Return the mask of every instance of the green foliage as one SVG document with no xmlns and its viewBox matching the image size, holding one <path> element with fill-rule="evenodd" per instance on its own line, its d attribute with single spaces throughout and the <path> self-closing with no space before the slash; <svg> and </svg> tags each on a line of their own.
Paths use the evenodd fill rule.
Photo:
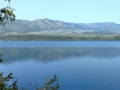
<svg viewBox="0 0 120 90">
<path fill-rule="evenodd" d="M 55 74 L 52 78 L 52 76 L 48 77 L 45 78 L 45 82 L 43 87 L 41 88 L 37 85 L 39 84 L 36 84 L 34 90 L 61 90 L 59 89 L 60 87 L 60 83 L 54 84 L 54 82 L 58 79 L 56 75 Z M 29 90 L 27 88 L 23 88 L 20 90 Z"/>
<path fill-rule="evenodd" d="M 18 88 L 17 84 L 18 80 L 13 81 L 15 80 L 12 79 L 15 77 L 12 77 L 12 73 L 11 73 L 5 77 L 4 78 L 2 71 L 0 74 L 0 90 L 18 90 Z"/>
<path fill-rule="evenodd" d="M 0 72 L 0 90 L 18 90 L 18 86 L 17 85 L 18 79 L 14 80 L 14 76 L 13 78 L 12 73 L 8 74 L 7 76 L 3 76 L 3 72 Z M 1 57 L 2 57 L 2 53 L 1 52 L 0 59 L 0 63 L 3 61 Z"/>
<path fill-rule="evenodd" d="M 15 20 L 15 14 L 13 12 L 14 10 L 9 6 L 7 6 L 1 9 L 0 10 L 0 24 L 4 25 L 5 27 L 5 20 L 10 20 L 11 22 Z M 9 2 L 10 4 L 10 0 L 7 0 Z M 6 1 L 6 0 L 5 0 L 5 1 Z"/>
<path fill-rule="evenodd" d="M 4 0 L 10 2 L 12 0 Z"/>
<path fill-rule="evenodd" d="M 12 73 L 11 73 L 5 77 L 3 76 L 3 72 L 1 72 L 0 75 L 0 90 L 19 90 L 17 85 L 18 79 L 14 80 L 14 77 L 12 75 Z M 43 87 L 42 88 L 38 87 L 38 84 L 35 85 L 35 90 L 59 90 L 60 86 L 60 84 L 59 83 L 55 84 L 53 83 L 58 79 L 56 75 L 55 74 L 52 78 L 52 76 L 47 78 L 45 78 L 45 82 Z M 29 90 L 27 88 L 23 88 L 20 90 Z"/>
<path fill-rule="evenodd" d="M 1 72 L 0 75 L 0 90 L 19 90 L 17 85 L 18 79 L 14 80 L 14 76 L 13 78 L 12 73 L 8 74 L 7 76 L 3 76 L 3 72 Z M 54 84 L 54 82 L 58 79 L 56 75 L 55 74 L 52 78 L 52 76 L 48 77 L 45 78 L 45 82 L 43 87 L 42 88 L 38 87 L 38 84 L 35 85 L 35 90 L 59 90 L 60 86 L 60 83 Z M 27 88 L 23 88 L 20 90 L 29 90 Z M 0 60 L 2 60 L 1 58 L 2 54 L 0 56 Z M 0 62 L 1 63 L 3 61 Z"/>
<path fill-rule="evenodd" d="M 48 77 L 45 78 L 45 82 L 43 87 L 41 88 L 38 87 L 38 85 L 36 85 L 36 90 L 59 90 L 60 86 L 60 83 L 58 83 L 55 85 L 52 84 L 58 79 L 56 75 L 55 74 L 53 78 L 52 76 L 48 78 Z"/>
</svg>

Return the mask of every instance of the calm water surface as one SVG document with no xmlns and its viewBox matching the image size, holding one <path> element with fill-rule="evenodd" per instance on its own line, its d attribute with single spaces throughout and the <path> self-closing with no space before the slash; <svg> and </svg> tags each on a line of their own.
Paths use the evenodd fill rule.
<svg viewBox="0 0 120 90">
<path fill-rule="evenodd" d="M 49 41 L 37 42 L 33 41 L 29 42 L 21 42 L 13 41 L 15 42 L 7 41 L 1 41 L 0 44 L 0 53 L 3 53 L 2 60 L 3 58 L 4 62 L 0 63 L 0 72 L 3 71 L 5 76 L 6 75 L 13 71 L 13 76 L 17 78 L 19 77 L 19 81 L 18 83 L 19 87 L 27 87 L 31 90 L 35 83 L 38 83 L 40 87 L 41 86 L 43 85 L 44 81 L 44 77 L 56 74 L 58 75 L 58 79 L 57 82 L 61 83 L 61 89 L 64 90 L 120 90 L 120 42 L 114 41 L 102 41 L 96 42 L 98 41 L 80 41 L 82 42 L 76 41 L 69 41 L 65 42 L 61 41 Z"/>
</svg>

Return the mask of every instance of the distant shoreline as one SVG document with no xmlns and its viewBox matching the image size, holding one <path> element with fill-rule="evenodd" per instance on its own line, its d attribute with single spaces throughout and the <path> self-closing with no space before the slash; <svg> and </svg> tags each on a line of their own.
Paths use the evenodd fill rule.
<svg viewBox="0 0 120 90">
<path fill-rule="evenodd" d="M 0 41 L 120 41 L 120 35 L 72 35 L 74 36 L 70 35 L 8 35 L 6 36 L 2 36 L 0 37 Z"/>
</svg>

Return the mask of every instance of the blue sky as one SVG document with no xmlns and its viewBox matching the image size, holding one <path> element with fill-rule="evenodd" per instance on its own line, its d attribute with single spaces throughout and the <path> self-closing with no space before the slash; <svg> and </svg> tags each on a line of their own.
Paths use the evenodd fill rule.
<svg viewBox="0 0 120 90">
<path fill-rule="evenodd" d="M 15 13 L 16 15 L 16 19 L 31 20 L 41 19 L 46 18 L 55 20 L 59 20 L 67 22 L 71 22 L 80 23 L 78 22 L 86 23 L 103 22 L 112 22 L 119 23 L 120 25 L 120 19 L 119 21 L 120 15 L 120 0 L 11 0 L 11 4 L 10 5 L 11 7 L 16 9 Z M 1 0 L 0 4 L 0 8 L 4 7 L 9 4 L 3 0 Z"/>
</svg>

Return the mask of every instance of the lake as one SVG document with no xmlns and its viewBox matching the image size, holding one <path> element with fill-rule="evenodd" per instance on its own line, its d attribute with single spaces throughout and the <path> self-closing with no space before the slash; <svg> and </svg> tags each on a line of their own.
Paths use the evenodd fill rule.
<svg viewBox="0 0 120 90">
<path fill-rule="evenodd" d="M 19 79 L 18 85 L 20 88 L 23 87 L 27 87 L 31 90 L 36 83 L 38 83 L 40 87 L 44 84 L 44 77 L 56 74 L 58 78 L 57 82 L 61 83 L 61 90 L 120 90 L 120 42 L 116 41 L 18 41 L 1 41 L 0 44 L 0 53 L 3 53 L 2 60 L 3 58 L 4 62 L 0 63 L 0 71 L 4 72 L 4 75 L 8 75 L 11 71 L 12 72 L 14 77 Z"/>
</svg>

